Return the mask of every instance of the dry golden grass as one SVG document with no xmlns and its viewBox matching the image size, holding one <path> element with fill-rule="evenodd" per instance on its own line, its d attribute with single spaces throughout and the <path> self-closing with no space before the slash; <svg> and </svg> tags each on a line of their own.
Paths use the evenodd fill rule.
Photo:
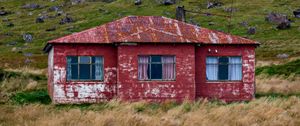
<svg viewBox="0 0 300 126">
<path fill-rule="evenodd" d="M 257 77 L 256 78 L 256 89 L 257 93 L 272 93 L 289 94 L 293 94 L 300 93 L 300 77 L 295 77 L 284 79 L 281 77 L 276 76 L 272 77 L 269 77 L 259 76 Z"/>
<path fill-rule="evenodd" d="M 177 126 L 181 125 L 186 126 L 213 126 L 217 125 L 228 126 L 246 126 L 251 125 L 255 126 L 258 125 L 295 126 L 300 125 L 300 98 L 293 96 L 287 99 L 281 98 L 274 99 L 265 97 L 263 98 L 257 99 L 247 103 L 218 104 L 214 102 L 209 102 L 204 100 L 193 103 L 184 103 L 166 111 L 162 109 L 162 105 L 157 109 L 151 109 L 148 103 L 143 102 L 131 103 L 132 104 L 115 101 L 108 102 L 106 106 L 111 106 L 105 109 L 97 110 L 100 104 L 91 105 L 86 109 L 81 109 L 77 107 L 70 108 L 64 107 L 61 108 L 53 105 L 47 105 L 33 104 L 21 106 L 9 105 L 0 105 L 0 125 L 14 125 L 43 126 L 54 126 L 58 125 L 71 126 L 88 126 L 92 125 L 103 126 L 158 126 L 162 125 L 167 126 Z M 138 112 L 136 108 L 144 106 L 145 110 Z"/>
<path fill-rule="evenodd" d="M 4 69 L 7 71 L 16 72 L 30 74 L 31 74 L 46 75 L 47 73 L 47 69 L 38 69 L 27 67 L 21 67 L 17 69 L 16 68 L 12 69 L 13 68 Z"/>
</svg>

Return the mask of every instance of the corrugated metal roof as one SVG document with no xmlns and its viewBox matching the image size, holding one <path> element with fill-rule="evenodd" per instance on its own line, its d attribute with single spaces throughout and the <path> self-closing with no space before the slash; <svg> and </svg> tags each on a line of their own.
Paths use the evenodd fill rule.
<svg viewBox="0 0 300 126">
<path fill-rule="evenodd" d="M 259 44 L 258 42 L 241 37 L 224 33 L 193 25 L 173 19 L 168 18 L 160 16 L 128 16 L 123 18 L 100 26 L 89 29 L 63 37 L 53 40 L 49 41 L 48 44 L 57 43 L 108 43 L 131 42 L 150 43 L 154 42 L 161 43 L 190 43 L 213 44 Z"/>
</svg>

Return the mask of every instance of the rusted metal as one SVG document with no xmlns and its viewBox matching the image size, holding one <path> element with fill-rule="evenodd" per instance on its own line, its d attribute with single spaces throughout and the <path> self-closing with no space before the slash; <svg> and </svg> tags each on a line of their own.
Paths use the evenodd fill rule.
<svg viewBox="0 0 300 126">
<path fill-rule="evenodd" d="M 129 16 L 103 25 L 80 32 L 76 33 L 63 37 L 53 40 L 49 41 L 48 44 L 57 43 L 121 43 L 127 42 L 150 43 L 194 43 L 217 44 L 259 44 L 258 42 L 241 37 L 201 27 L 200 27 L 176 20 L 164 17 L 158 16 Z"/>
</svg>

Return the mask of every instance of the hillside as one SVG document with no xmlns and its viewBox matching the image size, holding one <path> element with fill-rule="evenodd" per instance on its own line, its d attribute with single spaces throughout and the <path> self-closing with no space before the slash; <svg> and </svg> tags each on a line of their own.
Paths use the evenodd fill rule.
<svg viewBox="0 0 300 126">
<path fill-rule="evenodd" d="M 300 0 L 208 0 L 219 3 L 208 9 L 206 0 L 176 0 L 176 4 L 168 5 L 161 4 L 163 0 L 142 0 L 142 5 L 135 5 L 133 0 L 0 0 L 0 126 L 5 125 L 105 125 L 111 126 L 128 125 L 142 126 L 153 125 L 170 125 L 174 126 L 185 125 L 300 125 L 300 26 L 300 18 L 296 18 L 293 14 L 294 10 L 300 9 Z M 77 32 L 107 23 L 129 15 L 154 15 L 175 18 L 175 11 L 177 6 L 184 6 L 187 11 L 186 20 L 189 23 L 216 30 L 252 39 L 262 43 L 256 50 L 256 90 L 255 99 L 248 102 L 224 103 L 220 101 L 209 101 L 202 99 L 192 103 L 187 101 L 181 104 L 170 101 L 155 103 L 139 102 L 131 103 L 121 102 L 117 99 L 102 103 L 96 104 L 66 105 L 53 105 L 47 91 L 47 55 L 42 50 L 48 40 Z M 278 24 L 266 21 L 266 17 L 271 13 L 286 15 L 291 23 L 291 27 L 283 30 L 276 28 Z"/>
<path fill-rule="evenodd" d="M 278 61 L 282 63 L 299 58 L 300 52 L 300 18 L 294 18 L 293 10 L 299 9 L 300 1 L 288 0 L 255 0 L 251 1 L 237 0 L 222 0 L 223 6 L 207 9 L 207 0 L 177 0 L 177 3 L 173 5 L 162 5 L 159 0 L 143 0 L 141 6 L 134 5 L 134 0 L 86 0 L 80 3 L 73 3 L 67 0 L 1 0 L 0 8 L 9 13 L 1 17 L 0 32 L 0 67 L 5 68 L 15 68 L 26 66 L 39 69 L 47 67 L 47 56 L 41 50 L 48 40 L 49 40 L 86 29 L 106 23 L 123 17 L 129 15 L 158 15 L 173 18 L 175 18 L 175 10 L 177 5 L 184 5 L 186 10 L 203 13 L 187 13 L 187 22 L 200 25 L 199 26 L 230 33 L 259 41 L 261 45 L 257 50 L 256 54 L 259 61 L 265 61 L 269 62 Z M 280 30 L 276 29 L 276 24 L 265 21 L 265 17 L 271 12 L 286 14 L 292 21 L 291 28 L 284 30 Z M 29 34 L 33 37 L 31 42 L 26 42 L 22 39 L 24 34 Z M 247 34 L 248 27 L 255 27 L 256 33 L 252 35 Z M 288 55 L 288 59 L 277 58 L 278 54 Z M 66 24 L 59 24 L 63 18 Z M 224 17 L 232 14 L 232 18 Z M 233 13 L 229 13 L 231 9 Z"/>
</svg>

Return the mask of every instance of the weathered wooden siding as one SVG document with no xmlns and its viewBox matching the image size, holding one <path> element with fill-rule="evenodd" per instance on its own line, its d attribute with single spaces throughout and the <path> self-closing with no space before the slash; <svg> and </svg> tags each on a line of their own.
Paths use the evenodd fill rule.
<svg viewBox="0 0 300 126">
<path fill-rule="evenodd" d="M 195 49 L 194 45 L 190 44 L 142 44 L 144 45 L 132 46 L 118 46 L 118 94 L 121 99 L 129 101 L 143 100 L 154 101 L 162 101 L 167 99 L 179 101 L 183 101 L 185 99 L 194 100 L 195 96 Z M 172 55 L 176 56 L 176 81 L 139 81 L 137 77 L 138 71 L 138 55 Z"/>
<path fill-rule="evenodd" d="M 53 82 L 54 76 L 53 78 L 53 73 L 54 59 L 53 60 L 54 56 L 54 47 L 49 51 L 48 58 L 48 90 L 50 98 L 53 99 Z"/>
<path fill-rule="evenodd" d="M 117 80 L 116 76 L 117 68 L 117 51 L 115 46 L 111 45 L 105 45 L 93 44 L 95 45 L 76 44 L 72 45 L 68 44 L 67 45 L 63 44 L 58 44 L 60 45 L 55 45 L 54 57 L 53 76 L 54 77 L 53 84 L 53 103 L 92 103 L 101 101 L 105 101 L 111 99 L 115 95 L 115 91 Z M 66 81 L 66 56 L 104 56 L 104 81 Z"/>
<path fill-rule="evenodd" d="M 196 98 L 203 97 L 220 99 L 226 101 L 235 101 L 250 100 L 254 98 L 255 90 L 255 46 L 250 46 L 245 45 L 241 46 L 235 45 L 228 46 L 224 45 L 206 45 L 208 46 L 202 45 L 204 46 L 196 47 L 196 78 Z M 206 82 L 206 56 L 242 56 L 242 81 L 230 81 Z"/>
</svg>

